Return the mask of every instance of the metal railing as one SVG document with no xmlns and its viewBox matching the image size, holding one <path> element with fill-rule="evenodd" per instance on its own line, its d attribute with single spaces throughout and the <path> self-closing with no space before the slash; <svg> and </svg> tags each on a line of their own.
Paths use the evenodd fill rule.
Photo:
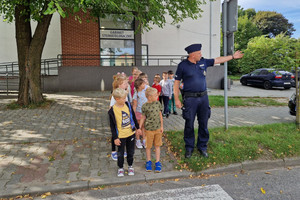
<svg viewBox="0 0 300 200">
<path fill-rule="evenodd" d="M 137 65 L 146 66 L 168 66 L 177 65 L 187 56 L 181 55 L 126 55 L 108 55 L 88 54 L 60 54 L 56 57 L 61 61 L 62 66 L 82 66 L 80 65 L 89 66 L 139 66 Z"/>
<path fill-rule="evenodd" d="M 187 56 L 179 55 L 120 55 L 118 56 L 114 55 L 104 56 L 89 54 L 59 54 L 57 58 L 43 59 L 41 61 L 41 77 L 43 78 L 46 76 L 58 75 L 58 68 L 62 66 L 171 66 L 177 65 Z M 17 93 L 19 85 L 19 69 L 18 62 L 4 62 L 0 64 L 0 93 Z"/>
<path fill-rule="evenodd" d="M 6 93 L 7 95 L 10 93 L 17 93 L 19 88 L 19 67 L 18 62 L 3 62 L 5 63 L 0 63 L 0 93 Z M 54 75 L 58 75 L 58 66 L 60 66 L 60 60 L 56 58 L 53 58 L 49 59 L 42 59 L 41 62 L 41 74 L 42 78 L 45 76 Z"/>
</svg>

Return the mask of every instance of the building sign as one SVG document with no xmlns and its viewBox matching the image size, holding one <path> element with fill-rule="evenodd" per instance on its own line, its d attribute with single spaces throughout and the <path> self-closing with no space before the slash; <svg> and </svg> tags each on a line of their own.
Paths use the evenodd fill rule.
<svg viewBox="0 0 300 200">
<path fill-rule="evenodd" d="M 103 39 L 134 39 L 134 31 L 128 30 L 100 30 L 100 38 Z"/>
</svg>

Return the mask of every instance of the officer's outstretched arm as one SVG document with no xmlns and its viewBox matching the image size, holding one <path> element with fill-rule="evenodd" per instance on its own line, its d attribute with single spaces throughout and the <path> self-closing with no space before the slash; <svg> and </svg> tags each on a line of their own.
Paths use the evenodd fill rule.
<svg viewBox="0 0 300 200">
<path fill-rule="evenodd" d="M 215 60 L 214 64 L 218 64 L 223 63 L 229 61 L 233 59 L 238 59 L 242 58 L 244 54 L 240 51 L 237 51 L 232 55 L 219 57 L 215 58 Z"/>
<path fill-rule="evenodd" d="M 179 92 L 180 92 L 179 90 L 180 82 L 179 80 L 175 80 L 173 88 L 174 92 L 174 94 L 175 104 L 177 108 L 181 108 L 182 106 L 182 104 L 180 100 L 179 99 Z"/>
</svg>

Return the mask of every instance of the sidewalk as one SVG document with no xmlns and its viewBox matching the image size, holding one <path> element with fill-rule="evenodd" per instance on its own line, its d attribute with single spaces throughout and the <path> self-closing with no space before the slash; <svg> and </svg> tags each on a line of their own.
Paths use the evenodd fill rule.
<svg viewBox="0 0 300 200">
<path fill-rule="evenodd" d="M 158 174 L 145 172 L 144 166 L 146 157 L 145 150 L 136 149 L 134 167 L 137 174 L 132 177 L 116 178 L 117 162 L 110 159 L 110 144 L 109 140 L 111 136 L 108 121 L 107 111 L 109 103 L 107 92 L 74 92 L 72 93 L 46 94 L 47 98 L 57 100 L 49 109 L 17 110 L 5 110 L 4 105 L 10 99 L 0 97 L 0 194 L 0 198 L 29 194 L 41 194 L 47 192 L 71 191 L 78 189 L 88 189 L 103 185 L 122 184 L 132 182 L 141 182 L 167 178 L 187 177 L 192 173 L 185 171 L 178 171 L 174 169 L 175 164 L 170 158 L 166 147 L 162 147 L 162 156 L 163 172 Z M 295 117 L 289 115 L 287 107 L 261 107 L 257 108 L 229 108 L 229 125 L 247 125 L 294 121 Z M 164 121 L 165 130 L 181 130 L 184 126 L 184 121 L 180 115 L 172 115 Z M 212 116 L 209 122 L 209 127 L 224 126 L 224 108 L 212 109 Z M 300 164 L 300 160 L 292 161 Z"/>
</svg>

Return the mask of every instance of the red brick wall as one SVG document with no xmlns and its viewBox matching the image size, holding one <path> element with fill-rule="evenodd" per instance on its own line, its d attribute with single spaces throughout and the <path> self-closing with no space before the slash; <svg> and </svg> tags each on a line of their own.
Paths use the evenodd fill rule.
<svg viewBox="0 0 300 200">
<path fill-rule="evenodd" d="M 99 32 L 99 26 L 98 22 L 91 21 L 87 22 L 85 16 L 84 18 L 83 13 L 78 14 L 82 20 L 81 25 L 78 20 L 75 20 L 75 16 L 70 16 L 66 18 L 61 18 L 61 32 L 62 46 L 63 62 L 63 66 L 100 66 L 100 55 Z M 63 56 L 67 54 L 75 54 L 80 56 Z M 92 56 L 82 56 L 82 54 L 94 55 Z"/>
</svg>

